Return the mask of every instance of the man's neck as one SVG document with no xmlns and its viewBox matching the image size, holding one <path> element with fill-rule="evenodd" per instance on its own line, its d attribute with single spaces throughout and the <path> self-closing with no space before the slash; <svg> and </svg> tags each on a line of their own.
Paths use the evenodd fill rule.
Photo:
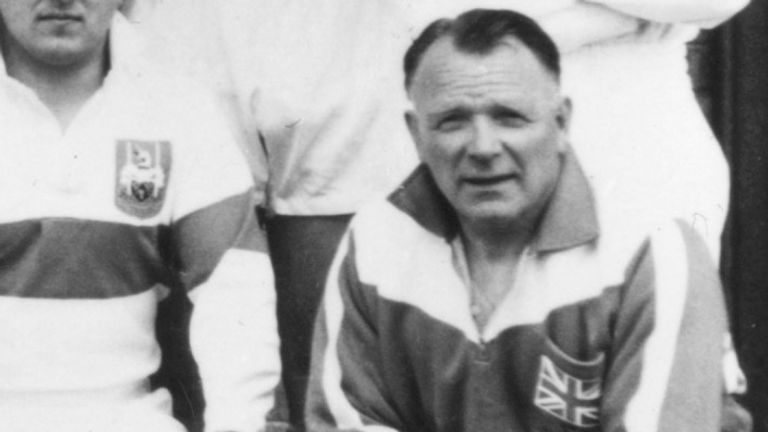
<svg viewBox="0 0 768 432">
<path fill-rule="evenodd" d="M 517 277 L 519 261 L 530 239 L 530 230 L 512 228 L 503 230 L 491 229 L 486 226 L 481 229 L 473 230 L 471 226 L 462 226 L 462 239 L 469 272 L 473 317 L 481 332 L 488 322 L 493 312 L 512 288 Z"/>
<path fill-rule="evenodd" d="M 8 75 L 16 79 L 34 91 L 43 103 L 47 106 L 57 119 L 62 130 L 66 130 L 76 115 L 86 102 L 102 85 L 106 71 L 106 49 L 101 49 L 98 54 L 71 65 L 63 66 L 47 64 L 31 59 L 23 53 L 12 50 L 4 50 L 3 54 Z"/>
<path fill-rule="evenodd" d="M 488 262 L 505 261 L 521 254 L 533 235 L 533 227 L 528 225 L 522 226 L 515 224 L 507 224 L 503 226 L 498 226 L 488 223 L 477 224 L 477 226 L 467 223 L 461 223 L 462 239 L 468 250 L 469 255 Z"/>
</svg>

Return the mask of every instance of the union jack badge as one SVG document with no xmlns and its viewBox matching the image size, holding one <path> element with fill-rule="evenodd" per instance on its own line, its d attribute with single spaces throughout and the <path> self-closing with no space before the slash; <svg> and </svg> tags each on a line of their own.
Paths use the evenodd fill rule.
<svg viewBox="0 0 768 432">
<path fill-rule="evenodd" d="M 163 206 L 171 163 L 170 142 L 164 141 L 118 140 L 116 156 L 116 206 L 126 213 L 139 218 L 147 218 L 157 215 Z"/>
<path fill-rule="evenodd" d="M 580 428 L 591 428 L 599 425 L 599 410 L 602 393 L 602 379 L 585 380 L 577 378 L 560 369 L 548 356 L 542 354 L 534 398 L 534 404 L 543 411 L 573 426 Z"/>
</svg>

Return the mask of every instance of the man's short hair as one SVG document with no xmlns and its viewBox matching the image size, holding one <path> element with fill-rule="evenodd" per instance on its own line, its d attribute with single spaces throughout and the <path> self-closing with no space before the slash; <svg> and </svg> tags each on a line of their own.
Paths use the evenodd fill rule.
<svg viewBox="0 0 768 432">
<path fill-rule="evenodd" d="M 414 41 L 406 53 L 404 61 L 405 83 L 406 90 L 410 89 L 414 76 L 424 54 L 433 43 L 443 37 L 452 37 L 455 48 L 463 52 L 477 54 L 487 54 L 500 45 L 506 37 L 511 37 L 518 40 L 529 48 L 546 69 L 559 81 L 560 75 L 560 63 L 558 50 L 554 42 L 540 26 L 530 18 L 514 11 L 506 10 L 474 9 L 463 13 L 454 19 L 439 19 L 431 23 Z"/>
</svg>

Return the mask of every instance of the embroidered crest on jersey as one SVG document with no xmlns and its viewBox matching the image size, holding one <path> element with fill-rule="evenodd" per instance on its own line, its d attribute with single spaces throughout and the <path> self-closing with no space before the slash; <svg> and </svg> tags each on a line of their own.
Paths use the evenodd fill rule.
<svg viewBox="0 0 768 432">
<path fill-rule="evenodd" d="M 116 156 L 117 167 L 116 172 L 116 204 L 119 209 L 133 216 L 141 218 L 147 218 L 157 215 L 163 206 L 171 163 L 170 142 L 163 141 L 118 140 Z"/>
<path fill-rule="evenodd" d="M 536 406 L 545 412 L 571 425 L 582 428 L 594 427 L 599 425 L 599 405 L 602 392 L 602 383 L 600 379 L 586 380 L 575 377 L 562 370 L 546 355 L 542 355 L 539 370 L 534 396 L 534 402 Z"/>
</svg>

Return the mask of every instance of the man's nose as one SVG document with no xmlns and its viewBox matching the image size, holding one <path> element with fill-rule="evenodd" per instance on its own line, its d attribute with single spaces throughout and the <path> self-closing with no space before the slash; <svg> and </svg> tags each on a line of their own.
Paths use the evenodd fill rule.
<svg viewBox="0 0 768 432">
<path fill-rule="evenodd" d="M 467 148 L 467 153 L 472 157 L 478 159 L 487 159 L 494 158 L 502 152 L 502 145 L 501 138 L 493 124 L 489 120 L 482 118 L 478 118 L 473 121 L 473 133 Z"/>
</svg>

